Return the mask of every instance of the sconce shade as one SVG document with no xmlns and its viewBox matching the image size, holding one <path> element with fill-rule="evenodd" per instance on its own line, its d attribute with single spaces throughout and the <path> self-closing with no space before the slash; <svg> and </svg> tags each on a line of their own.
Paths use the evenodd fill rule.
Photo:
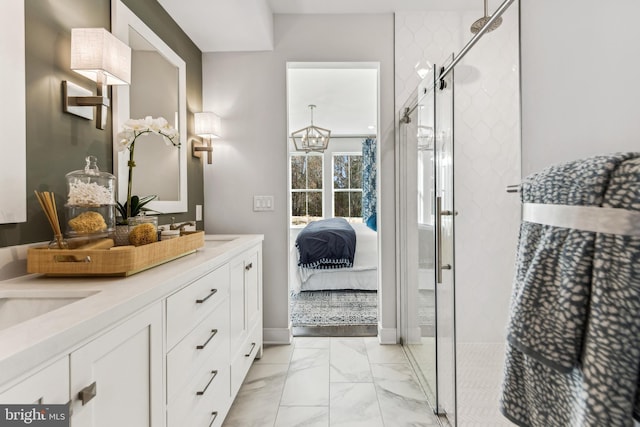
<svg viewBox="0 0 640 427">
<path fill-rule="evenodd" d="M 131 80 L 131 48 L 103 28 L 73 28 L 71 32 L 71 60 L 70 69 L 94 81 L 108 85 L 116 85 L 129 84 Z"/>
<path fill-rule="evenodd" d="M 198 136 L 212 138 L 220 138 L 221 122 L 220 117 L 214 113 L 210 112 L 201 112 L 194 114 L 195 122 L 195 132 Z"/>
</svg>

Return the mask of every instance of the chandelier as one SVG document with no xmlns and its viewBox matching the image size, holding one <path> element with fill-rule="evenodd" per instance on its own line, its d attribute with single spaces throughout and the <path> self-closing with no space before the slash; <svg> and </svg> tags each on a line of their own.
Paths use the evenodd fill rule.
<svg viewBox="0 0 640 427">
<path fill-rule="evenodd" d="M 323 152 L 327 149 L 330 138 L 331 131 L 330 130 L 314 126 L 313 121 L 313 110 L 317 106 L 312 104 L 309 107 L 311 111 L 311 125 L 291 133 L 291 138 L 297 151 L 312 152 Z"/>
</svg>

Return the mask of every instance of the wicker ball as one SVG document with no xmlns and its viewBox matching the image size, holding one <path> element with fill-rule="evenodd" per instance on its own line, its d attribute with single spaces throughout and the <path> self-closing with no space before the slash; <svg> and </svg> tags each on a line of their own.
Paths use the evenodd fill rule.
<svg viewBox="0 0 640 427">
<path fill-rule="evenodd" d="M 129 242 L 135 246 L 139 246 L 147 244 L 157 242 L 157 233 L 156 229 L 154 225 L 150 223 L 144 223 L 134 227 L 129 234 Z"/>
</svg>

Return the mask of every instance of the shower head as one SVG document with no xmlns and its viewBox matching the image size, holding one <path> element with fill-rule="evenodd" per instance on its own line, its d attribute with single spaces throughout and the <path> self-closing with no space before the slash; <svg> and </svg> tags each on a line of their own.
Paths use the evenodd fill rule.
<svg viewBox="0 0 640 427">
<path fill-rule="evenodd" d="M 473 34 L 477 34 L 486 24 L 491 18 L 491 16 L 488 16 L 488 0 L 484 0 L 484 16 L 474 22 L 471 26 L 470 30 Z M 491 25 L 487 30 L 487 32 L 491 32 L 497 28 L 502 24 L 502 17 L 498 17 Z"/>
</svg>

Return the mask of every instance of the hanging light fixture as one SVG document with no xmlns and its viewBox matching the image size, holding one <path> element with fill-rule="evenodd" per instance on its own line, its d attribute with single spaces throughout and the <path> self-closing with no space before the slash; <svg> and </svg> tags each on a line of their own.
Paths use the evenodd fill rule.
<svg viewBox="0 0 640 427">
<path fill-rule="evenodd" d="M 323 152 L 327 149 L 330 138 L 331 131 L 330 130 L 314 126 L 313 119 L 313 110 L 317 106 L 312 104 L 309 107 L 311 111 L 311 125 L 291 133 L 291 138 L 297 151 L 312 152 Z"/>
</svg>

